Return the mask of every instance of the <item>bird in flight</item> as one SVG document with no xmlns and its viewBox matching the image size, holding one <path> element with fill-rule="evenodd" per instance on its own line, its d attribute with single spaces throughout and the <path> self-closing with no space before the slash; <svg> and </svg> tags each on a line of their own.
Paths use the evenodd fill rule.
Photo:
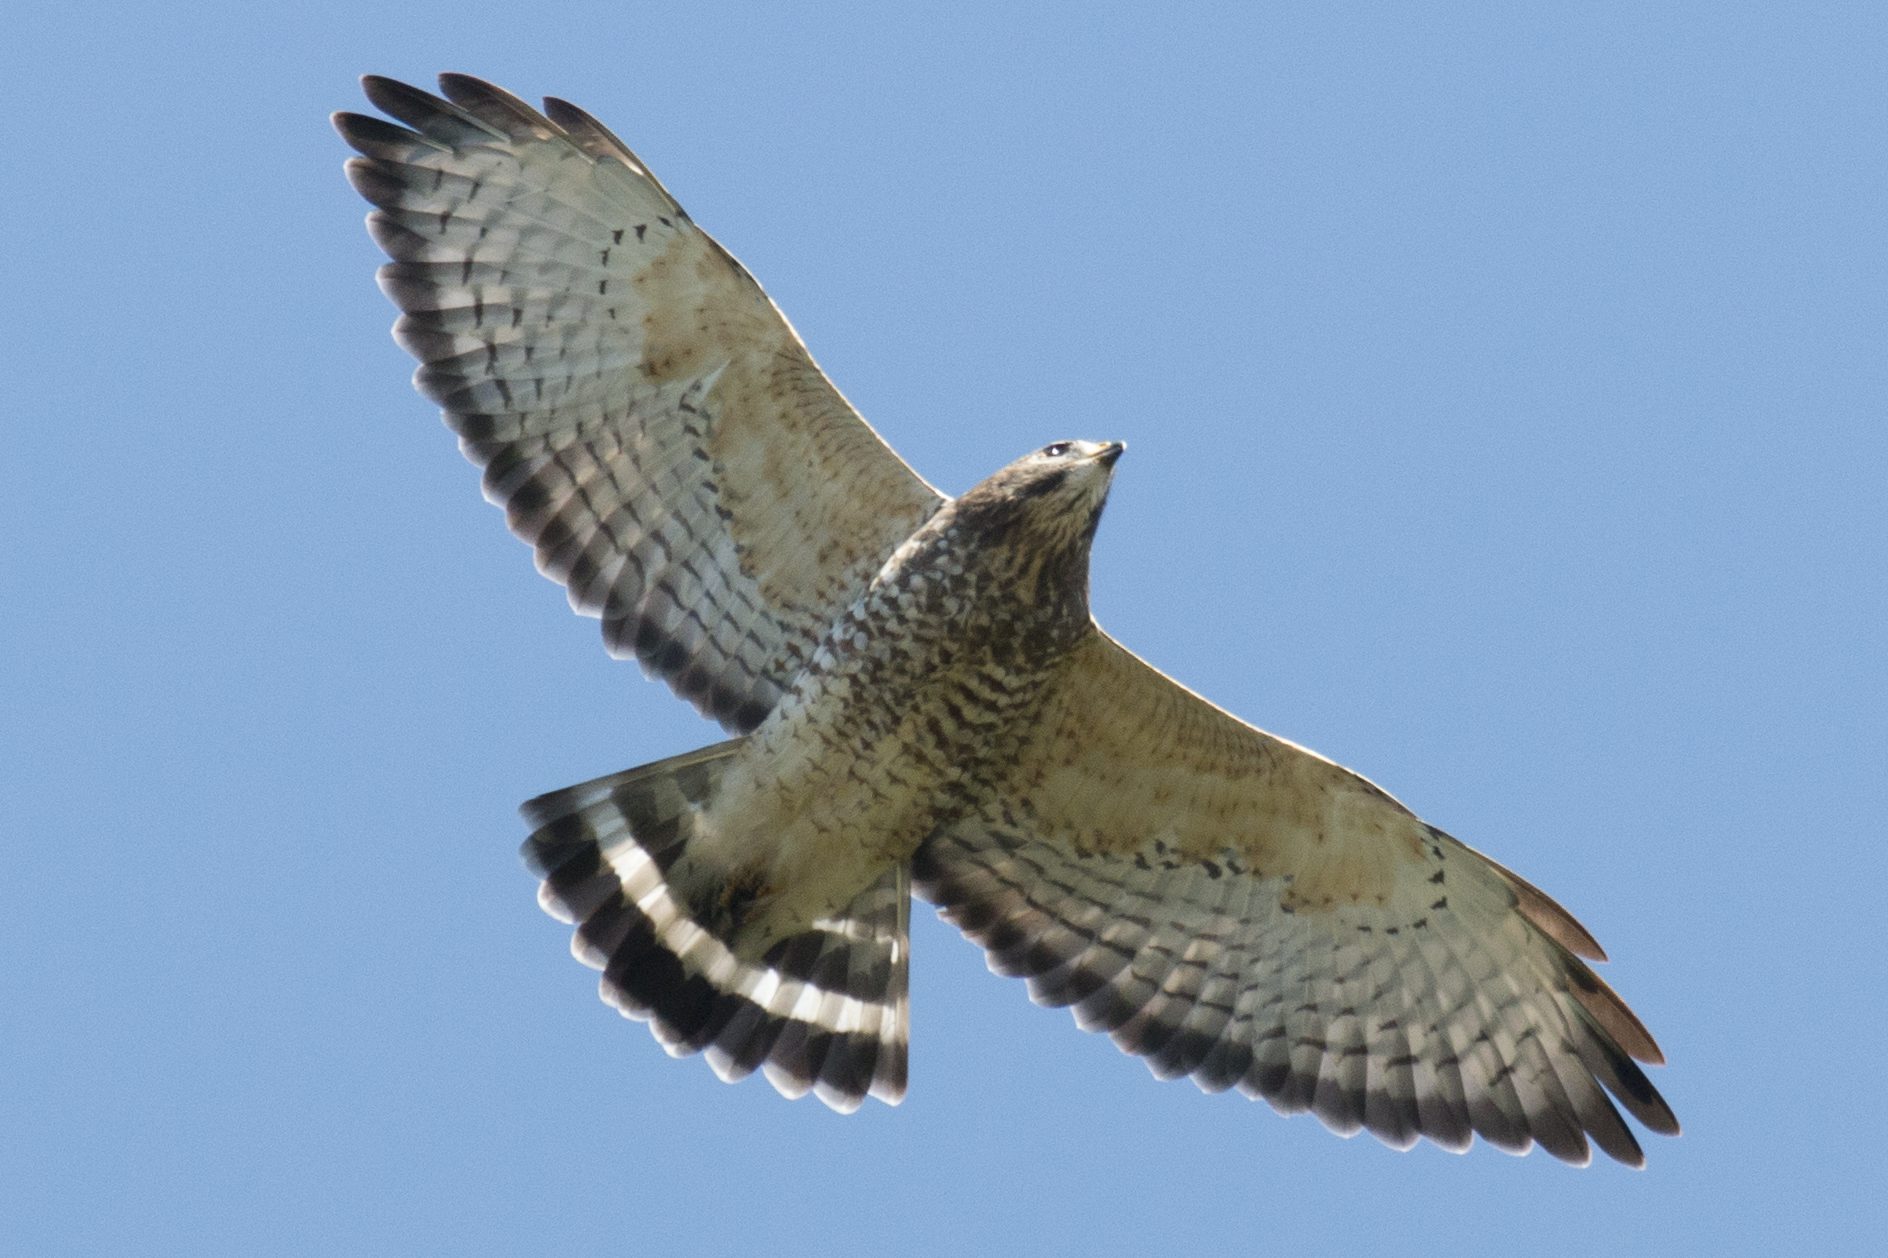
<svg viewBox="0 0 1888 1258">
<path fill-rule="evenodd" d="M 507 522 L 617 656 L 630 656 L 734 735 L 728 741 L 547 794 L 523 806 L 541 905 L 574 928 L 573 953 L 601 973 L 602 996 L 679 1056 L 699 1052 L 729 1081 L 761 1069 L 779 1091 L 851 1112 L 869 1095 L 895 1104 L 907 1090 L 907 919 L 914 890 L 987 951 L 989 964 L 1169 1077 L 1242 1093 L 1404 1149 L 1423 1137 L 1456 1151 L 1474 1141 L 1587 1163 L 1591 1147 L 1636 1167 L 1644 1154 L 1614 1101 L 1652 1132 L 1676 1134 L 1676 1118 L 1638 1065 L 1663 1061 L 1644 1025 L 1585 962 L 1605 958 L 1592 936 L 1541 890 L 1421 819 L 1363 776 L 1237 719 L 1148 665 L 1101 630 L 1088 612 L 1088 556 L 1122 444 L 1060 439 L 1014 461 L 955 499 L 930 487 L 855 413 L 751 275 L 689 217 L 631 150 L 586 112 L 553 98 L 539 111 L 491 84 L 449 73 L 438 96 L 382 77 L 364 79 L 367 99 L 389 118 L 336 114 L 373 238 L 389 257 L 379 283 L 401 312 L 394 332 Z"/>
</svg>

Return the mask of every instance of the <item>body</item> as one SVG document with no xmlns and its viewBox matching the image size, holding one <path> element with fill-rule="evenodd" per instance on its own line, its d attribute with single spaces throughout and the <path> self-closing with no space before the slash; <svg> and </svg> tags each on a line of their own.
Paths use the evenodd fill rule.
<svg viewBox="0 0 1888 1258">
<path fill-rule="evenodd" d="M 1011 464 L 941 509 L 898 549 L 826 634 L 775 710 L 743 741 L 694 820 L 695 837 L 670 879 L 701 916 L 743 957 L 758 958 L 780 940 L 838 912 L 886 870 L 908 863 L 925 837 L 979 805 L 1003 775 L 1055 674 L 1094 631 L 1086 597 L 1089 548 L 1120 443 L 1059 442 Z"/>
</svg>

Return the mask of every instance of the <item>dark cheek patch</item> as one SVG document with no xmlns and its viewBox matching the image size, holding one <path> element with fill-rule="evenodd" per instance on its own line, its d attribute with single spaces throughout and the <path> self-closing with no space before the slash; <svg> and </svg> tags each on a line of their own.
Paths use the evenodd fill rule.
<svg viewBox="0 0 1888 1258">
<path fill-rule="evenodd" d="M 1022 495 L 1028 498 L 1040 497 L 1057 489 L 1065 482 L 1067 475 L 1066 470 L 1057 470 L 1032 481 L 1023 488 Z"/>
</svg>

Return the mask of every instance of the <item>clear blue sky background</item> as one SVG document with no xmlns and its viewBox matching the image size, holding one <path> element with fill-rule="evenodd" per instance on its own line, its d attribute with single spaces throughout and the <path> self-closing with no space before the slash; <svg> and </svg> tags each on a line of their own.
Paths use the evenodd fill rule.
<svg viewBox="0 0 1888 1258">
<path fill-rule="evenodd" d="M 1880 4 L 1042 6 L 638 4 L 336 1 L 287 17 L 246 4 L 11 9 L 0 71 L 7 123 L 0 597 L 0 829 L 12 872 L 0 887 L 0 1249 L 10 1253 L 761 1253 L 1840 1252 L 1879 1242 L 1882 1227 L 1884 764 L 1888 21 Z M 1102 621 L 1152 660 L 1242 715 L 1354 766 L 1562 898 L 1612 951 L 1606 971 L 1662 1040 L 1682 1139 L 1648 1138 L 1649 1170 L 1385 1148 L 1150 1074 L 1001 978 L 926 910 L 915 925 L 913 1093 L 848 1119 L 667 1057 L 599 1002 L 515 857 L 522 798 L 718 737 L 661 688 L 615 662 L 505 532 L 396 349 L 329 110 L 360 107 L 359 72 L 425 79 L 446 68 L 581 102 L 618 130 L 769 288 L 845 391 L 921 472 L 952 492 L 1052 438 L 1126 438 L 1093 583 Z"/>
</svg>

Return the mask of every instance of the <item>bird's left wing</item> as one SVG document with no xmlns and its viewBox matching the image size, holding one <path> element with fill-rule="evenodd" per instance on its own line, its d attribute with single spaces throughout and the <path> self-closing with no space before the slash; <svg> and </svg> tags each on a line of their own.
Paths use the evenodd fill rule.
<svg viewBox="0 0 1888 1258">
<path fill-rule="evenodd" d="M 701 709 L 739 732 L 757 725 L 824 633 L 892 551 L 943 501 L 873 431 L 837 391 L 754 279 L 697 225 L 625 145 L 581 109 L 550 99 L 543 114 L 498 88 L 462 75 L 443 75 L 443 98 L 384 78 L 363 80 L 369 100 L 404 126 L 353 113 L 335 115 L 337 130 L 361 155 L 347 165 L 351 182 L 374 207 L 368 226 L 392 261 L 380 270 L 381 285 L 402 311 L 395 336 L 420 362 L 415 385 L 438 404 L 517 534 L 535 547 L 539 569 L 566 586 L 573 608 L 600 618 L 609 650 L 634 656 Z"/>
<path fill-rule="evenodd" d="M 1613 1158 L 1638 1166 L 1644 1156 L 1606 1092 L 1653 1131 L 1676 1132 L 1674 1116 L 1634 1061 L 1663 1060 L 1641 1023 L 1579 957 L 1603 958 L 1589 934 L 1542 892 L 1421 820 L 1365 778 L 1224 713 L 1097 632 L 1060 673 L 1023 745 L 985 807 L 930 838 L 916 857 L 917 889 L 987 950 L 993 970 L 1026 978 L 1039 1003 L 1071 1006 L 1084 1028 L 1104 1030 L 1162 1077 L 1189 1075 L 1205 1090 L 1239 1089 L 1289 1113 L 1308 1109 L 1345 1135 L 1364 1128 L 1400 1148 L 1425 1135 L 1447 1148 L 1465 1149 L 1474 1133 L 1512 1152 L 1537 1143 L 1565 1161 L 1587 1162 L 1589 1137 Z"/>
</svg>

